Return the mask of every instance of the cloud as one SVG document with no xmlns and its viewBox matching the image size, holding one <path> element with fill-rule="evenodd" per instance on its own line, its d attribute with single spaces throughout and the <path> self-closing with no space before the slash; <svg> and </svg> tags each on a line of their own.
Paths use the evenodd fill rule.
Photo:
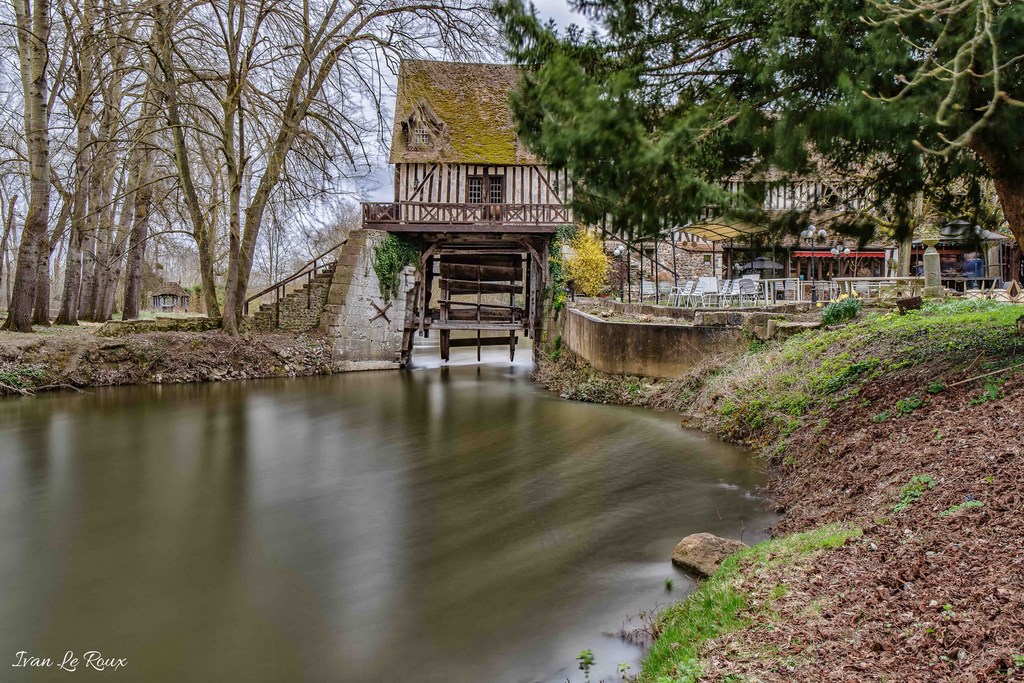
<svg viewBox="0 0 1024 683">
<path fill-rule="evenodd" d="M 569 6 L 567 0 L 534 0 L 534 4 L 540 16 L 544 19 L 554 19 L 559 28 L 564 28 L 570 24 L 574 23 L 581 24 L 585 23 L 585 19 L 581 16 L 573 11 Z"/>
</svg>

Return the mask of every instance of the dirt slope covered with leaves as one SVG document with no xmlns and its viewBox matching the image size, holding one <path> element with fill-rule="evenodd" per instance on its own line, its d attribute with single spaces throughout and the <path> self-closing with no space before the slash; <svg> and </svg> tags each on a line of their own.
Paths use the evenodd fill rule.
<svg viewBox="0 0 1024 683">
<path fill-rule="evenodd" d="M 758 346 L 719 367 L 705 367 L 691 376 L 669 382 L 600 376 L 569 355 L 540 369 L 539 378 L 564 395 L 671 408 L 690 414 L 689 423 L 751 445 L 775 471 L 770 492 L 784 516 L 770 543 L 753 555 L 743 556 L 710 581 L 707 595 L 729 594 L 729 600 L 687 601 L 667 610 L 661 621 L 662 633 L 639 679 L 658 683 L 696 680 L 843 681 L 1024 680 L 1024 364 L 1024 341 L 1015 324 L 1023 308 L 970 302 L 932 304 L 907 316 L 873 310 L 846 326 L 806 334 L 779 345 Z M 831 532 L 823 543 L 802 542 L 800 554 L 783 550 L 797 538 L 841 528 L 840 543 Z"/>
</svg>

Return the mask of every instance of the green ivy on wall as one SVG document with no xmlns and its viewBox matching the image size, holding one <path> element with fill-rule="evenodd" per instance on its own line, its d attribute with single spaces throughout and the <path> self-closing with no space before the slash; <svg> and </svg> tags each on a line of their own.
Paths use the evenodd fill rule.
<svg viewBox="0 0 1024 683">
<path fill-rule="evenodd" d="M 578 229 L 576 225 L 564 225 L 556 228 L 556 232 L 549 244 L 549 272 L 551 283 L 556 291 L 564 290 L 566 281 L 565 272 L 565 266 L 562 256 L 562 246 L 570 244 L 577 235 Z"/>
<path fill-rule="evenodd" d="M 404 268 L 409 265 L 418 265 L 422 246 L 415 240 L 390 233 L 376 246 L 373 261 L 373 268 L 378 278 L 381 296 L 388 302 L 397 295 L 399 286 L 399 275 Z"/>
</svg>

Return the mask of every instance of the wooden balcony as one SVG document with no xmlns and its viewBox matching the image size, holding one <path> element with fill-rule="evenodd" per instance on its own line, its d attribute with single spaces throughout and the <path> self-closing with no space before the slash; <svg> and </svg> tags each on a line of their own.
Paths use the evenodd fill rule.
<svg viewBox="0 0 1024 683">
<path fill-rule="evenodd" d="M 557 227 L 572 222 L 571 210 L 560 204 L 491 204 L 392 202 L 388 203 L 362 203 L 363 227 L 391 232 L 451 232 L 474 233 L 481 232 L 504 233 L 554 233 Z"/>
</svg>

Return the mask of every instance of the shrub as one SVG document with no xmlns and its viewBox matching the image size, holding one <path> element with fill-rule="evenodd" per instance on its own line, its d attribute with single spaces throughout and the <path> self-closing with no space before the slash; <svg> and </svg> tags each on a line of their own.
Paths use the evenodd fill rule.
<svg viewBox="0 0 1024 683">
<path fill-rule="evenodd" d="M 860 299 L 853 297 L 838 300 L 830 304 L 823 309 L 822 316 L 822 323 L 825 325 L 832 325 L 844 322 L 853 319 L 862 308 L 862 303 Z"/>
<path fill-rule="evenodd" d="M 580 230 L 571 241 L 571 245 L 575 253 L 566 264 L 566 277 L 574 281 L 576 292 L 585 296 L 597 296 L 603 292 L 607 283 L 609 264 L 609 257 L 605 254 L 602 240 L 594 234 L 586 230 Z"/>
</svg>

